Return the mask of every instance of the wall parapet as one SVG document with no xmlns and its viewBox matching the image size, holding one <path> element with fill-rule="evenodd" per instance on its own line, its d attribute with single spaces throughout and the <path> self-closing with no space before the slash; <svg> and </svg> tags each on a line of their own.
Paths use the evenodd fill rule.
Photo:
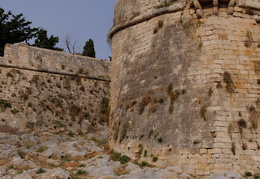
<svg viewBox="0 0 260 179">
<path fill-rule="evenodd" d="M 26 70 L 42 72 L 56 74 L 60 74 L 70 76 L 74 76 L 76 75 L 84 78 L 100 80 L 105 81 L 110 81 L 109 72 L 110 74 L 110 61 L 75 55 L 67 53 L 33 47 L 27 45 L 27 44 L 18 43 L 16 44 L 7 44 L 5 47 L 5 56 L 0 58 L 0 66 L 13 68 L 17 68 Z"/>
<path fill-rule="evenodd" d="M 176 3 L 171 6 L 167 7 L 163 7 L 155 10 L 154 11 L 150 11 L 127 21 L 123 24 L 120 24 L 113 27 L 110 32 L 108 36 L 110 38 L 112 38 L 114 34 L 115 34 L 120 31 L 124 29 L 142 22 L 147 21 L 155 17 L 165 14 L 169 13 L 173 13 L 184 10 L 185 6 L 185 4 L 183 3 Z"/>
<path fill-rule="evenodd" d="M 175 13 L 180 11 L 184 11 L 186 9 L 192 9 L 197 10 L 197 6 L 196 2 L 199 2 L 197 1 L 193 0 L 188 3 L 185 1 L 174 3 L 170 5 L 166 6 L 161 5 L 163 4 L 157 4 L 161 1 L 155 2 L 153 2 L 152 5 L 149 5 L 150 8 L 146 9 L 146 12 L 140 13 L 143 11 L 141 10 L 136 10 L 132 12 L 134 14 L 126 16 L 123 20 L 119 17 L 123 15 L 123 13 L 118 9 L 121 9 L 119 1 L 116 3 L 119 3 L 115 5 L 115 14 L 114 25 L 111 29 L 108 35 L 108 40 L 110 41 L 114 35 L 118 32 L 127 28 L 159 16 L 166 14 Z M 229 15 L 233 15 L 234 11 L 235 12 L 234 16 L 238 16 L 237 15 L 238 12 L 242 18 L 241 12 L 242 14 L 246 14 L 249 13 L 258 23 L 260 20 L 260 11 L 259 13 L 260 7 L 260 3 L 249 0 L 239 0 L 236 5 L 233 3 L 238 8 L 242 8 L 240 9 L 234 9 L 232 5 L 232 10 L 230 10 Z M 200 19 L 203 15 L 201 14 L 199 15 L 197 14 Z M 128 14 L 127 9 L 126 11 L 125 14 Z M 118 17 L 120 20 L 119 22 L 117 19 Z M 200 4 L 200 8 L 202 8 Z M 255 11 L 250 11 L 253 10 Z M 139 12 L 134 12 L 137 11 Z"/>
</svg>

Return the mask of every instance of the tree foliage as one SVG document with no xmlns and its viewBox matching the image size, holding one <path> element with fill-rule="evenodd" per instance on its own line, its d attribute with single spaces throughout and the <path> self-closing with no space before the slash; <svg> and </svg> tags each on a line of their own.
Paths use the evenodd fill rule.
<svg viewBox="0 0 260 179">
<path fill-rule="evenodd" d="M 21 42 L 25 41 L 26 42 L 31 39 L 35 36 L 38 30 L 38 28 L 31 28 L 30 26 L 31 22 L 30 21 L 26 21 L 22 13 L 17 15 L 13 15 L 10 11 L 6 13 L 5 13 L 4 9 L 0 8 L 0 55 L 3 56 L 4 51 L 4 47 L 6 43 L 14 43 Z"/>
<path fill-rule="evenodd" d="M 95 58 L 96 53 L 95 55 L 94 43 L 92 39 L 89 39 L 85 44 L 84 48 L 83 46 L 83 51 L 82 55 L 85 56 L 94 57 Z"/>
<path fill-rule="evenodd" d="M 47 34 L 47 30 L 41 29 L 39 29 L 36 34 L 36 38 L 33 45 L 34 46 L 42 48 L 50 49 L 55 50 L 63 50 L 54 46 L 59 42 L 59 36 L 55 37 L 52 35 L 48 38 Z"/>
<path fill-rule="evenodd" d="M 13 15 L 9 10 L 6 14 L 4 9 L 0 8 L 0 56 L 4 56 L 4 47 L 6 43 L 14 43 L 25 42 L 29 44 L 28 41 L 34 38 L 35 38 L 35 40 L 33 46 L 51 49 L 56 50 L 63 50 L 54 46 L 59 42 L 59 38 L 52 35 L 49 39 L 47 33 L 47 31 L 41 28 L 33 28 L 30 26 L 32 22 L 25 20 L 25 18 L 22 13 L 17 15 Z"/>
</svg>

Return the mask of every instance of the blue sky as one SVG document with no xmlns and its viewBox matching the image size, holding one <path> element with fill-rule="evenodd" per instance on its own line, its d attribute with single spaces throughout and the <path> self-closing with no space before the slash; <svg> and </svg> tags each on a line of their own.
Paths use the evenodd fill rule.
<svg viewBox="0 0 260 179">
<path fill-rule="evenodd" d="M 20 13 L 23 13 L 27 20 L 32 22 L 31 27 L 41 27 L 47 30 L 49 35 L 59 36 L 60 40 L 58 47 L 65 48 L 64 41 L 67 34 L 69 34 L 74 42 L 76 39 L 81 50 L 88 39 L 93 39 L 95 45 L 96 55 L 97 58 L 108 59 L 108 56 L 111 56 L 111 50 L 109 46 L 106 41 L 107 35 L 112 25 L 113 21 L 113 11 L 116 0 L 0 0 L 0 5 L 6 12 L 10 10 L 14 14 L 16 15 Z"/>
</svg>

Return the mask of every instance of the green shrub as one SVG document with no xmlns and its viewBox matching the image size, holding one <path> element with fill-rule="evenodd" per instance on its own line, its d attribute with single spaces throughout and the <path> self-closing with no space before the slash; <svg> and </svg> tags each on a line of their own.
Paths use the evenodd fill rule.
<svg viewBox="0 0 260 179">
<path fill-rule="evenodd" d="M 120 157 L 119 160 L 121 164 L 125 164 L 129 162 L 130 160 L 130 158 L 128 156 L 124 155 Z"/>
<path fill-rule="evenodd" d="M 167 90 L 167 94 L 170 96 L 172 93 L 173 86 L 171 82 L 168 86 Z"/>
<path fill-rule="evenodd" d="M 72 117 L 78 116 L 81 111 L 81 110 L 80 106 L 73 104 L 69 107 L 69 115 Z"/>
<path fill-rule="evenodd" d="M 36 151 L 37 152 L 39 152 L 40 153 L 45 151 L 47 149 L 45 147 L 41 146 L 40 145 Z"/>
<path fill-rule="evenodd" d="M 203 105 L 205 106 L 202 106 L 200 112 L 201 118 L 203 118 L 205 122 L 206 120 L 206 118 L 207 106 Z"/>
<path fill-rule="evenodd" d="M 173 4 L 173 2 L 178 1 L 176 0 L 165 0 L 159 5 L 154 7 L 157 9 L 164 7 L 167 7 Z"/>
<path fill-rule="evenodd" d="M 121 143 L 127 136 L 127 132 L 130 126 L 128 122 L 126 122 L 122 125 L 121 132 L 121 133 L 119 142 Z"/>
<path fill-rule="evenodd" d="M 35 125 L 35 123 L 33 122 L 27 122 L 26 124 L 26 128 L 33 129 Z"/>
<path fill-rule="evenodd" d="M 144 153 L 144 157 L 147 157 L 147 150 L 145 150 Z"/>
<path fill-rule="evenodd" d="M 68 134 L 68 136 L 73 137 L 74 137 L 74 133 L 70 131 Z"/>
<path fill-rule="evenodd" d="M 115 152 L 116 151 L 111 151 L 110 155 L 111 153 L 110 159 L 114 161 L 119 161 L 121 156 L 121 153 Z"/>
<path fill-rule="evenodd" d="M 108 114 L 109 112 L 109 99 L 105 97 L 103 97 L 101 101 L 101 107 L 100 112 L 103 114 Z"/>
<path fill-rule="evenodd" d="M 18 149 L 17 154 L 23 159 L 25 155 L 25 153 L 23 151 L 19 150 Z"/>
<path fill-rule="evenodd" d="M 12 107 L 10 102 L 6 100 L 2 99 L 0 99 L 0 107 L 1 111 L 3 111 L 7 108 L 11 108 Z"/>
<path fill-rule="evenodd" d="M 158 157 L 153 157 L 152 161 L 155 162 L 158 160 Z"/>
<path fill-rule="evenodd" d="M 142 161 L 141 164 L 138 165 L 142 168 L 147 167 L 151 167 L 151 166 L 148 162 Z"/>
<path fill-rule="evenodd" d="M 164 100 L 163 98 L 159 99 L 158 103 L 159 102 L 161 105 L 164 101 Z"/>
<path fill-rule="evenodd" d="M 225 71 L 223 76 L 223 80 L 226 84 L 226 88 L 227 92 L 232 93 L 236 92 L 235 91 L 234 89 L 235 87 L 233 81 L 229 72 Z"/>
<path fill-rule="evenodd" d="M 141 115 L 143 112 L 146 106 L 151 102 L 151 98 L 146 96 L 142 98 L 142 100 L 139 105 L 139 114 Z"/>
<path fill-rule="evenodd" d="M 115 152 L 116 151 L 111 151 L 110 155 L 111 153 L 110 159 L 114 161 L 118 161 L 122 164 L 128 163 L 130 160 L 130 158 L 128 156 L 124 155 L 122 157 L 121 153 Z"/>
<path fill-rule="evenodd" d="M 157 139 L 158 143 L 162 143 L 163 141 L 163 139 L 161 138 L 159 138 Z"/>
<path fill-rule="evenodd" d="M 246 171 L 244 175 L 247 176 L 252 176 L 252 173 L 248 171 Z"/>
<path fill-rule="evenodd" d="M 234 143 L 232 143 L 231 150 L 233 154 L 234 156 L 235 154 L 236 147 Z"/>
<path fill-rule="evenodd" d="M 79 175 L 87 174 L 86 173 L 86 171 L 82 170 L 77 170 L 76 174 Z"/>
<path fill-rule="evenodd" d="M 148 136 L 149 138 L 150 139 L 154 131 L 155 130 L 151 129 Z"/>
<path fill-rule="evenodd" d="M 12 109 L 14 110 L 11 110 L 11 113 L 15 115 L 16 114 L 20 111 L 16 109 Z"/>
<path fill-rule="evenodd" d="M 43 168 L 39 168 L 36 172 L 36 174 L 41 174 L 46 172 Z"/>
<path fill-rule="evenodd" d="M 254 179 L 260 179 L 260 175 L 254 175 Z"/>
</svg>

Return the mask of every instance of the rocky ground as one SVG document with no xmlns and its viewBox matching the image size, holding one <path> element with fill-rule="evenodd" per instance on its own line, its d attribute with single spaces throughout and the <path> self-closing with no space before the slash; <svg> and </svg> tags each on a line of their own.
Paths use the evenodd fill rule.
<svg viewBox="0 0 260 179">
<path fill-rule="evenodd" d="M 85 136 L 76 136 L 72 133 L 67 133 L 55 134 L 47 132 L 39 133 L 35 132 L 27 133 L 20 133 L 12 129 L 6 129 L 6 127 L 0 126 L 0 179 L 29 179 L 33 178 L 38 179 L 91 179 L 171 179 L 177 179 L 181 178 L 186 179 L 191 179 L 193 177 L 184 172 L 178 167 L 175 166 L 162 169 L 153 167 L 146 163 L 136 164 L 130 162 L 128 157 L 115 152 L 111 152 L 108 148 L 106 139 L 99 139 L 103 136 L 92 134 Z M 206 177 L 207 179 L 216 178 L 234 178 L 238 179 L 243 177 L 231 172 L 227 172 L 219 175 Z"/>
</svg>

